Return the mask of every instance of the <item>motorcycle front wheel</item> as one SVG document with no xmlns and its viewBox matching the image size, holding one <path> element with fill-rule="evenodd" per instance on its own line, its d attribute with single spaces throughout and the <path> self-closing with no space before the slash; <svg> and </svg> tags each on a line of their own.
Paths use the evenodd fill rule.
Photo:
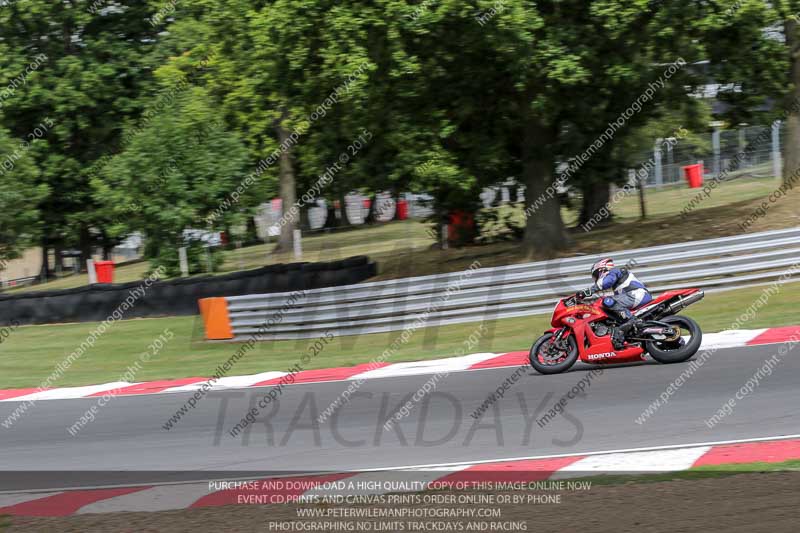
<svg viewBox="0 0 800 533">
<path fill-rule="evenodd" d="M 560 345 L 556 346 L 551 341 L 554 334 L 549 331 L 539 338 L 533 345 L 529 354 L 529 359 L 533 368 L 542 374 L 554 374 L 564 372 L 573 366 L 578 358 L 578 349 L 574 336 L 570 335 L 565 339 L 562 340 Z"/>
</svg>

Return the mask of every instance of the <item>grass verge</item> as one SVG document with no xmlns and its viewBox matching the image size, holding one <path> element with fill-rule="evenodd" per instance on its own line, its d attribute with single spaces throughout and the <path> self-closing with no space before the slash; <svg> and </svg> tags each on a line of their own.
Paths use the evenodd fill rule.
<svg viewBox="0 0 800 533">
<path fill-rule="evenodd" d="M 240 345 L 233 343 L 210 343 L 202 341 L 201 321 L 196 317 L 128 320 L 114 323 L 87 353 L 74 362 L 55 386 L 76 386 L 116 381 L 159 334 L 168 328 L 175 335 L 135 376 L 136 381 L 212 375 L 217 367 L 228 359 Z M 0 388 L 16 388 L 35 387 L 84 341 L 97 323 L 25 326 L 12 331 L 0 347 Z M 453 356 L 478 326 L 479 322 L 418 329 L 388 362 L 413 361 Z M 764 287 L 750 287 L 739 290 L 708 294 L 704 300 L 688 309 L 686 314 L 698 320 L 706 332 L 725 330 L 764 292 Z M 401 332 L 335 338 L 305 369 L 349 366 L 368 362 L 379 356 Z M 487 324 L 489 329 L 473 352 L 501 352 L 526 350 L 549 325 L 549 314 L 499 320 Z M 313 340 L 261 342 L 232 368 L 229 375 L 242 375 L 274 370 L 285 370 L 296 365 Z M 800 282 L 786 283 L 752 319 L 743 324 L 743 329 L 797 324 L 796 302 L 800 299 Z"/>
<path fill-rule="evenodd" d="M 639 483 L 653 483 L 669 481 L 687 481 L 725 477 L 741 474 L 775 472 L 800 471 L 800 458 L 786 461 L 772 463 L 762 462 L 738 463 L 700 466 L 681 471 L 646 474 L 596 475 L 575 478 L 575 480 L 584 480 L 591 481 L 592 485 L 613 485 Z"/>
</svg>

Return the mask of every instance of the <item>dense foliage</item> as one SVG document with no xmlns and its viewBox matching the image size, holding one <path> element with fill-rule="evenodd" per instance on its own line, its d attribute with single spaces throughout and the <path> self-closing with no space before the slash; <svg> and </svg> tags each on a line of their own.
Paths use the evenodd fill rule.
<svg viewBox="0 0 800 533">
<path fill-rule="evenodd" d="M 799 90 L 797 9 L 795 2 L 654 0 L 569 0 L 534 2 L 518 0 L 378 0 L 374 3 L 331 0 L 199 0 L 173 3 L 107 0 L 19 0 L 0 7 L 0 159 L 44 120 L 53 122 L 12 171 L 0 173 L 0 254 L 8 256 L 34 239 L 46 249 L 109 247 L 131 231 L 143 232 L 153 264 L 176 265 L 176 247 L 186 243 L 185 230 L 224 230 L 244 222 L 258 205 L 279 194 L 287 208 L 279 246 L 290 247 L 293 233 L 314 198 L 341 199 L 349 192 L 424 191 L 433 195 L 439 221 L 452 212 L 475 213 L 481 188 L 514 177 L 525 186 L 527 223 L 522 237 L 531 252 L 549 253 L 568 244 L 556 189 L 566 181 L 583 192 L 582 221 L 608 200 L 608 184 L 624 179 L 621 171 L 645 136 L 666 136 L 681 124 L 702 132 L 711 118 L 764 123 L 778 115 L 775 105 Z M 719 96 L 730 105 L 727 117 L 712 117 L 692 94 L 701 83 L 731 84 Z M 787 168 L 799 162 L 800 120 L 792 114 Z"/>
</svg>

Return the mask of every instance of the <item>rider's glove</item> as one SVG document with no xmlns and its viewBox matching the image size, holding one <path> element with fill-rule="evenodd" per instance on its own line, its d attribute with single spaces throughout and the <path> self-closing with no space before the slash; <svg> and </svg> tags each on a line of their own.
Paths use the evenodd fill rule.
<svg viewBox="0 0 800 533">
<path fill-rule="evenodd" d="M 594 293 L 594 287 L 590 287 L 588 288 L 583 290 L 581 293 L 584 298 L 587 298 L 593 295 Z"/>
</svg>

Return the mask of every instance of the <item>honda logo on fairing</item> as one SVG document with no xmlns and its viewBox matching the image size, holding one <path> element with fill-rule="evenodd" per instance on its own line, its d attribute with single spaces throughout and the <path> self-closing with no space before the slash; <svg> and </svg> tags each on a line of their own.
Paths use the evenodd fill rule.
<svg viewBox="0 0 800 533">
<path fill-rule="evenodd" d="M 613 357 L 617 356 L 616 352 L 604 352 L 606 353 L 592 354 L 588 355 L 588 359 L 592 360 L 595 359 L 601 359 Z"/>
</svg>

